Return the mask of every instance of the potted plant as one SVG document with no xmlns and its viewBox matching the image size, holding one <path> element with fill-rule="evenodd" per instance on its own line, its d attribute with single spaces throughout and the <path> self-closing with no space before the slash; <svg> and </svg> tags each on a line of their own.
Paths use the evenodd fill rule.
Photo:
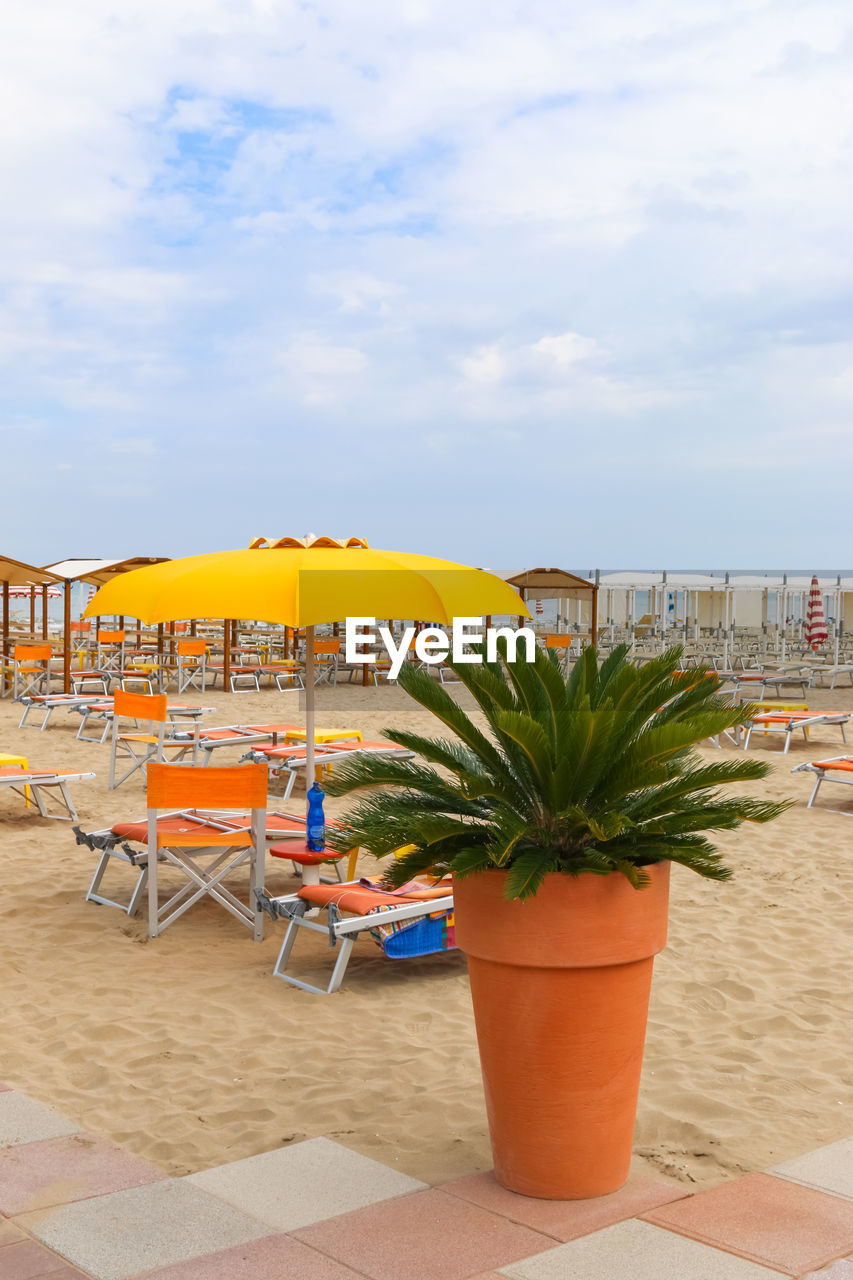
<svg viewBox="0 0 853 1280">
<path fill-rule="evenodd" d="M 387 867 L 388 879 L 399 885 L 419 873 L 453 873 L 457 943 L 467 954 L 496 1175 L 512 1191 L 544 1198 L 587 1198 L 616 1190 L 628 1176 L 654 954 L 665 944 L 670 863 L 676 862 L 714 880 L 731 876 L 705 833 L 770 820 L 787 807 L 719 792 L 719 786 L 762 778 L 769 766 L 744 756 L 705 763 L 691 747 L 746 720 L 750 708 L 725 705 L 712 672 L 679 672 L 676 648 L 639 667 L 630 663 L 624 646 L 599 663 L 590 647 L 564 679 L 555 654 L 537 653 L 534 662 L 508 662 L 505 645 L 496 662 L 449 664 L 475 700 L 481 715 L 473 719 L 429 673 L 405 665 L 398 684 L 452 733 L 448 739 L 389 729 L 386 737 L 418 754 L 412 761 L 360 756 L 335 772 L 331 795 L 369 788 L 343 818 L 344 830 L 333 837 L 342 849 L 358 843 L 380 858 L 405 845 L 411 850 Z"/>
</svg>

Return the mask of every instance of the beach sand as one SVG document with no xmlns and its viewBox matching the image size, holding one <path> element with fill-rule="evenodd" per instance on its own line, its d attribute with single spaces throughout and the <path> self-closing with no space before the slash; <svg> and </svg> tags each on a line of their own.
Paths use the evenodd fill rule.
<svg viewBox="0 0 853 1280">
<path fill-rule="evenodd" d="M 430 1183 L 491 1167 L 465 961 L 457 952 L 419 960 L 389 961 L 369 939 L 357 944 L 343 989 L 333 997 L 310 996 L 271 977 L 283 926 L 268 924 L 262 945 L 215 904 L 199 904 L 158 939 L 148 942 L 142 920 L 84 901 L 94 855 L 75 844 L 69 824 L 43 820 L 0 791 L 0 1002 L 0 1079 L 61 1110 L 69 1118 L 178 1176 L 313 1136 L 326 1136 Z M 798 806 L 773 824 L 722 834 L 718 842 L 736 873 L 732 882 L 712 883 L 674 867 L 669 945 L 656 962 L 635 1151 L 645 1166 L 695 1188 L 764 1167 L 849 1134 L 853 1076 L 849 1051 L 853 1029 L 853 932 L 850 928 L 853 875 L 850 820 L 826 806 L 853 808 L 853 794 L 826 785 L 819 809 L 806 810 L 812 775 L 790 775 L 795 762 L 842 753 L 837 730 L 822 730 L 810 748 L 795 744 L 783 758 L 780 737 L 758 739 L 754 753 L 776 765 L 768 780 L 748 787 L 753 795 L 796 798 Z M 73 790 L 85 830 L 144 815 L 144 791 L 136 779 L 108 792 L 108 747 L 75 741 L 77 718 L 58 712 L 46 733 L 17 728 L 18 707 L 0 701 L 0 746 L 41 766 L 92 769 L 98 778 Z M 432 729 L 431 721 L 400 690 L 343 685 L 318 690 L 318 727 L 358 728 L 374 739 L 385 725 Z M 303 713 L 282 712 L 278 695 L 208 692 L 202 701 L 217 708 L 206 724 L 304 720 Z M 299 965 L 328 972 L 331 956 L 324 939 L 300 938 Z M 812 708 L 853 707 L 853 687 L 809 691 Z M 268 858 L 267 884 L 279 892 L 295 884 L 285 866 Z M 112 872 L 114 890 L 131 884 L 122 867 Z M 220 752 L 215 763 L 236 763 L 239 754 Z"/>
</svg>

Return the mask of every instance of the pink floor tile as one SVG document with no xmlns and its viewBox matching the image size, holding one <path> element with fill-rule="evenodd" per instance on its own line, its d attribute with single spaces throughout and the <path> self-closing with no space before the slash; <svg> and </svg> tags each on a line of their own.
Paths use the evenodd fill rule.
<svg viewBox="0 0 853 1280">
<path fill-rule="evenodd" d="M 499 1185 L 493 1174 L 489 1172 L 468 1177 L 443 1185 L 440 1189 L 502 1216 L 565 1242 L 687 1196 L 688 1192 L 673 1184 L 646 1174 L 633 1174 L 624 1187 L 612 1194 L 593 1199 L 569 1201 L 540 1200 L 513 1193 Z"/>
<path fill-rule="evenodd" d="M 22 1240 L 26 1238 L 23 1232 L 18 1229 L 13 1223 L 2 1220 L 0 1220 L 0 1247 Z"/>
<path fill-rule="evenodd" d="M 465 1280 L 553 1247 L 553 1239 L 442 1191 L 434 1189 L 390 1200 L 291 1232 L 296 1238 L 341 1261 L 374 1280 Z"/>
<path fill-rule="evenodd" d="M 151 1166 L 101 1139 L 80 1133 L 69 1136 L 44 1140 L 8 1148 L 0 1156 L 0 1212 L 10 1216 L 126 1189 L 162 1180 L 165 1175 Z"/>
<path fill-rule="evenodd" d="M 66 1277 L 80 1277 L 81 1273 L 71 1268 L 59 1257 L 33 1240 L 24 1241 L 6 1246 L 0 1249 L 0 1275 L 3 1280 L 41 1280 L 50 1276 L 56 1280 L 66 1280 Z"/>
<path fill-rule="evenodd" d="M 766 1174 L 750 1174 L 723 1185 L 643 1214 L 646 1221 L 779 1270 L 799 1274 L 810 1268 L 817 1269 L 853 1250 L 853 1202 L 810 1189 Z"/>
<path fill-rule="evenodd" d="M 211 1255 L 146 1273 L 140 1280 L 356 1280 L 357 1273 L 346 1266 L 285 1235 L 269 1237 Z"/>
<path fill-rule="evenodd" d="M 803 1280 L 853 1280 L 853 1262 L 849 1261 L 838 1261 L 828 1268 L 823 1269 L 818 1272 L 810 1272 L 808 1276 L 803 1277 Z"/>
</svg>

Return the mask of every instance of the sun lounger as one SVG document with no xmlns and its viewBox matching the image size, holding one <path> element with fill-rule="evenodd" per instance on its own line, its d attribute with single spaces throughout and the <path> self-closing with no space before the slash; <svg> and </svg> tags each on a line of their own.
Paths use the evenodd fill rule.
<svg viewBox="0 0 853 1280">
<path fill-rule="evenodd" d="M 148 816 L 124 822 L 118 822 L 107 828 L 85 832 L 78 826 L 74 830 L 78 845 L 84 845 L 98 855 L 98 862 L 85 899 L 118 908 L 130 915 L 135 914 L 147 885 L 149 853 Z M 160 812 L 157 818 L 158 839 L 189 834 L 196 836 L 209 832 L 237 831 L 249 829 L 252 818 L 251 811 L 244 809 L 214 810 L 204 809 L 186 809 Z M 265 817 L 264 839 L 268 846 L 281 847 L 283 851 L 275 856 L 286 857 L 285 842 L 292 842 L 296 854 L 304 846 L 306 827 L 304 815 L 268 810 Z M 133 868 L 138 874 L 127 903 L 103 895 L 102 885 L 105 874 L 113 862 Z"/>
<path fill-rule="evenodd" d="M 812 807 L 818 794 L 819 789 L 824 782 L 830 782 L 845 785 L 853 785 L 853 756 L 841 756 L 839 757 L 799 764 L 791 772 L 813 772 L 816 776 L 814 786 L 806 807 Z"/>
<path fill-rule="evenodd" d="M 177 763 L 192 750 L 196 762 L 206 766 L 210 764 L 214 752 L 220 749 L 231 747 L 242 748 L 264 744 L 269 738 L 270 733 L 254 732 L 242 726 L 202 727 L 187 743 L 186 751 L 180 752 L 173 757 L 173 762 Z"/>
<path fill-rule="evenodd" d="M 281 746 L 258 745 L 245 755 L 242 760 L 266 761 L 271 778 L 278 777 L 284 781 L 285 787 L 282 798 L 287 800 L 292 793 L 298 772 L 306 767 L 306 747 L 286 744 Z M 314 751 L 315 770 L 325 770 L 356 753 L 391 755 L 403 759 L 413 758 L 414 752 L 387 743 L 355 741 L 316 743 Z"/>
<path fill-rule="evenodd" d="M 229 683 L 231 692 L 248 691 L 260 692 L 259 675 L 262 668 L 257 664 L 251 665 L 231 665 Z M 206 669 L 212 676 L 212 686 L 215 687 L 217 676 L 222 675 L 224 684 L 224 664 L 207 664 Z"/>
<path fill-rule="evenodd" d="M 849 722 L 850 713 L 823 713 L 806 711 L 763 712 L 753 717 L 746 725 L 743 746 L 744 750 L 748 749 L 752 732 L 773 733 L 783 733 L 785 737 L 783 755 L 788 752 L 793 732 L 802 730 L 805 742 L 809 740 L 809 730 L 818 726 L 829 725 L 838 726 L 841 733 L 842 741 L 846 743 L 845 725 Z"/>
<path fill-rule="evenodd" d="M 17 700 L 24 707 L 18 727 L 33 727 L 42 731 L 46 729 L 54 711 L 64 708 L 70 711 L 80 711 L 84 709 L 100 707 L 112 708 L 112 698 L 95 695 L 65 694 L 52 694 L 48 695 L 20 695 Z M 42 712 L 42 722 L 37 725 L 27 725 L 31 713 Z"/>
<path fill-rule="evenodd" d="M 0 768 L 0 786 L 20 795 L 28 802 L 28 791 L 32 796 L 42 817 L 66 821 L 76 821 L 78 816 L 67 788 L 69 783 L 95 778 L 94 772 L 42 770 L 26 767 L 7 765 Z M 63 812 L 51 812 L 48 807 L 48 796 L 56 798 L 57 792 L 64 808 Z"/>
<path fill-rule="evenodd" d="M 368 881 L 355 881 L 337 885 L 304 885 L 297 894 L 271 897 L 259 891 L 257 900 L 272 917 L 288 920 L 287 931 L 273 970 L 274 976 L 303 990 L 318 994 L 330 994 L 340 988 L 355 942 L 364 934 L 370 934 L 388 957 L 423 956 L 455 948 L 452 889 L 449 881 L 432 884 L 412 882 L 398 890 L 389 891 Z M 297 934 L 302 928 L 328 936 L 330 947 L 338 949 L 330 981 L 326 987 L 315 986 L 286 972 Z M 308 913 L 326 909 L 327 923 L 306 918 Z"/>
<path fill-rule="evenodd" d="M 257 672 L 258 679 L 266 676 L 268 683 L 274 682 L 278 691 L 286 691 L 290 689 L 304 689 L 304 671 L 298 664 L 284 661 L 267 663 L 258 667 Z"/>
<path fill-rule="evenodd" d="M 92 669 L 72 671 L 70 675 L 73 693 L 82 696 L 88 694 L 93 695 L 109 696 L 110 677 L 109 673 L 103 670 Z"/>
<path fill-rule="evenodd" d="M 853 686 L 853 664 L 840 664 L 840 665 L 815 667 L 812 671 L 812 679 L 815 684 L 825 688 L 825 677 L 830 677 L 829 688 L 834 690 L 837 679 L 846 675 Z"/>
<path fill-rule="evenodd" d="M 809 677 L 798 673 L 750 672 L 738 672 L 730 671 L 718 673 L 721 680 L 733 683 L 741 700 L 753 700 L 755 696 L 762 699 L 766 698 L 768 687 L 775 689 L 777 698 L 783 697 L 782 688 L 790 686 L 798 686 L 804 698 L 809 682 Z"/>
</svg>

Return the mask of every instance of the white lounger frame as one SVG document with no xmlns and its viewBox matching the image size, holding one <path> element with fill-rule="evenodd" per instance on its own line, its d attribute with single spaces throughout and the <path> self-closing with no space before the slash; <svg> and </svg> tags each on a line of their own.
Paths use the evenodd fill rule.
<svg viewBox="0 0 853 1280">
<path fill-rule="evenodd" d="M 767 723 L 760 716 L 747 723 L 743 746 L 744 750 L 748 749 L 752 733 L 785 733 L 784 755 L 788 753 L 793 733 L 799 729 L 803 730 L 804 739 L 808 744 L 808 729 L 821 725 L 834 725 L 840 728 L 843 743 L 847 743 L 845 727 L 850 718 L 848 713 L 816 713 L 804 718 L 792 717 L 785 722 L 778 721 Z"/>
<path fill-rule="evenodd" d="M 827 782 L 849 786 L 853 786 L 853 773 L 846 777 L 837 777 L 829 776 L 831 772 L 831 764 L 835 761 L 851 761 L 853 757 L 847 756 L 838 756 L 822 762 L 822 766 L 814 763 L 803 763 L 793 767 L 792 772 L 811 772 L 817 775 L 812 792 L 806 806 L 808 808 L 812 807 L 822 783 Z M 834 810 L 844 816 L 853 816 L 842 810 Z"/>
<path fill-rule="evenodd" d="M 287 908 L 290 904 L 306 902 L 296 894 L 272 898 L 261 897 L 265 907 L 273 915 L 288 919 L 287 930 L 273 970 L 273 976 L 303 990 L 316 994 L 332 994 L 340 988 L 355 944 L 360 936 L 381 924 L 428 917 L 453 909 L 453 894 L 439 898 L 409 903 L 371 914 L 348 916 L 322 924 L 302 916 L 290 916 Z M 299 929 L 306 929 L 327 936 L 338 951 L 330 979 L 326 988 L 293 977 L 286 970 Z M 359 881 L 349 882 L 356 887 Z"/>
<path fill-rule="evenodd" d="M 20 778 L 0 777 L 0 786 L 6 786 L 26 800 L 28 788 L 36 804 L 41 817 L 62 821 L 76 821 L 78 817 L 77 812 L 67 788 L 67 783 L 92 779 L 96 775 L 91 772 L 56 774 L 46 771 L 39 772 L 23 770 Z M 66 811 L 57 813 L 49 811 L 44 793 L 58 791 Z"/>
</svg>

